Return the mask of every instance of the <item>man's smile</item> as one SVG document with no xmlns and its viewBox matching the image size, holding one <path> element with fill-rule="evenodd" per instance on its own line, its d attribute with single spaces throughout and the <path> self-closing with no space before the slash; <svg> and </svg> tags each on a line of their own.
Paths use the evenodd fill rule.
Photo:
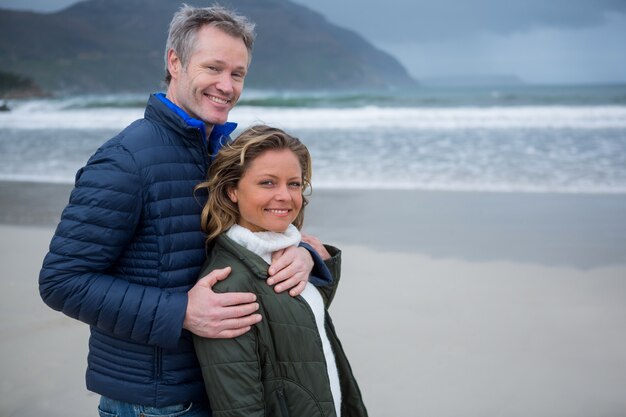
<svg viewBox="0 0 626 417">
<path fill-rule="evenodd" d="M 229 103 L 232 101 L 229 99 L 225 99 L 212 95 L 208 94 L 204 94 L 204 96 L 208 98 L 211 101 L 215 102 L 215 103 L 224 105 Z"/>
</svg>

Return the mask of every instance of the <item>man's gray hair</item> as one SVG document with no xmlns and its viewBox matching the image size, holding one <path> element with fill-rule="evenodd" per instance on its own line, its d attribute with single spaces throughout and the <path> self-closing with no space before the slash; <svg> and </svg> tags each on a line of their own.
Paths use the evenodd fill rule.
<svg viewBox="0 0 626 417">
<path fill-rule="evenodd" d="M 218 5 L 202 8 L 194 7 L 183 4 L 181 8 L 175 13 L 170 24 L 165 51 L 165 81 L 168 86 L 171 80 L 171 75 L 168 69 L 168 51 L 173 50 L 181 62 L 184 69 L 187 65 L 188 61 L 193 52 L 198 31 L 205 25 L 212 25 L 229 35 L 242 39 L 248 51 L 250 62 L 252 55 L 252 50 L 255 37 L 255 24 L 245 17 L 237 14 L 231 10 Z"/>
</svg>

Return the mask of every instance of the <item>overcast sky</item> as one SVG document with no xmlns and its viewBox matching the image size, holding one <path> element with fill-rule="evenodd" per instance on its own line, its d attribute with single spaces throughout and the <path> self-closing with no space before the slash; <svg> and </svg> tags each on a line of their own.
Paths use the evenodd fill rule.
<svg viewBox="0 0 626 417">
<path fill-rule="evenodd" d="M 383 0 L 293 0 L 321 13 L 331 22 L 356 31 L 376 46 L 392 54 L 417 78 L 456 76 L 516 75 L 525 81 L 534 83 L 626 82 L 626 0 Z M 0 7 L 44 11 L 55 11 L 73 3 L 77 0 L 0 0 Z"/>
</svg>

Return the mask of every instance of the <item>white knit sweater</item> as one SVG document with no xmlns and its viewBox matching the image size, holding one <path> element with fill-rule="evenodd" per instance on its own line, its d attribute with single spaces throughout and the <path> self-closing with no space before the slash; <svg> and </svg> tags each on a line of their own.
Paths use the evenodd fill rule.
<svg viewBox="0 0 626 417">
<path fill-rule="evenodd" d="M 272 253 L 278 250 L 298 245 L 301 239 L 300 233 L 295 226 L 289 225 L 288 229 L 282 233 L 268 232 L 253 232 L 239 225 L 235 224 L 225 232 L 229 238 L 256 254 L 270 264 Z M 313 311 L 317 328 L 320 335 L 327 366 L 328 376 L 337 416 L 341 416 L 341 393 L 337 367 L 334 355 L 325 328 L 325 307 L 321 295 L 315 286 L 307 284 L 301 295 Z"/>
</svg>

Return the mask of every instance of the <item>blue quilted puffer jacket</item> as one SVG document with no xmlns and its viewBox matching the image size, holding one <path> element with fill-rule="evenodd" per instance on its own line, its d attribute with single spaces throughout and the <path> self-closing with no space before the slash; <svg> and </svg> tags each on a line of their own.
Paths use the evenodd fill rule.
<svg viewBox="0 0 626 417">
<path fill-rule="evenodd" d="M 237 125 L 231 123 L 214 127 L 210 138 L 205 138 L 202 123 L 187 116 L 162 95 L 151 95 L 143 118 L 135 122 L 101 147 L 77 174 L 75 187 L 53 238 L 42 268 L 39 281 L 41 297 L 49 306 L 90 325 L 91 331 L 86 379 L 88 390 L 122 401 L 158 407 L 189 401 L 205 401 L 204 388 L 190 333 L 182 329 L 187 302 L 187 292 L 195 282 L 206 257 L 204 235 L 200 229 L 200 211 L 207 197 L 193 193 L 194 186 L 204 179 L 210 162 L 207 147 L 215 149 L 217 142 L 227 138 Z"/>
</svg>

